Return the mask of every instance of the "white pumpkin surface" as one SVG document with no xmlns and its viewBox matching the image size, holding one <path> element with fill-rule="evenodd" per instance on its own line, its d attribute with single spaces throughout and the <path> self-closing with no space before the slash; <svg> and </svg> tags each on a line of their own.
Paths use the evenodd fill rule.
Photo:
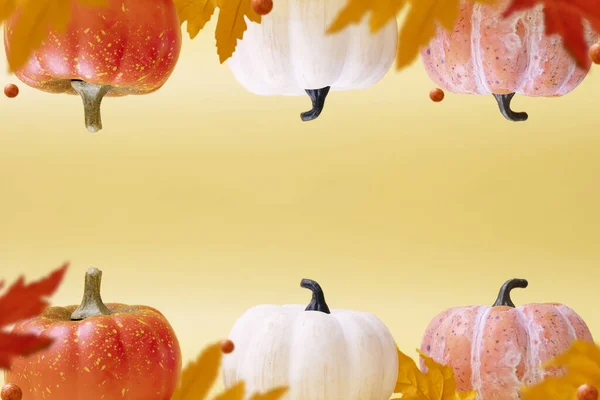
<svg viewBox="0 0 600 400">
<path fill-rule="evenodd" d="M 353 24 L 332 35 L 325 32 L 345 5 L 347 0 L 277 0 L 271 12 L 263 17 L 260 24 L 246 20 L 248 27 L 228 63 L 237 81 L 250 92 L 259 95 L 285 95 L 290 96 L 305 95 L 305 90 L 320 90 L 325 88 L 336 91 L 367 88 L 379 82 L 387 73 L 395 60 L 398 37 L 398 23 L 395 18 L 373 35 L 370 30 L 369 17 L 365 17 L 359 24 Z"/>
<path fill-rule="evenodd" d="M 289 400 L 388 400 L 394 391 L 398 370 L 398 361 L 395 341 L 386 326 L 374 315 L 366 312 L 332 309 L 330 314 L 319 311 L 305 311 L 306 305 L 260 305 L 247 310 L 235 323 L 228 338 L 235 343 L 235 350 L 223 358 L 224 384 L 229 388 L 241 380 L 245 382 L 248 395 L 258 392 L 264 392 L 279 386 L 288 386 L 289 390 L 284 399 Z"/>
</svg>

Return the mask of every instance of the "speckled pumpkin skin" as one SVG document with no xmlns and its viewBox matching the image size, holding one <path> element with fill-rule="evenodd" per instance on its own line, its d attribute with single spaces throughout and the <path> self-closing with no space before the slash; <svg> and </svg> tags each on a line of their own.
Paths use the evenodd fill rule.
<svg viewBox="0 0 600 400">
<path fill-rule="evenodd" d="M 176 66 L 181 48 L 181 30 L 174 3 L 170 0 L 108 0 L 109 4 L 107 8 L 82 7 L 76 0 L 72 0 L 72 19 L 65 34 L 51 32 L 40 48 L 31 56 L 27 64 L 14 74 L 26 85 L 46 92 L 76 94 L 69 81 L 77 79 L 94 84 L 115 86 L 106 96 L 122 96 L 132 94 L 146 94 L 154 92 L 164 85 Z M 5 49 L 8 55 L 11 50 L 12 29 L 21 14 L 17 12 L 5 25 Z"/>
<path fill-rule="evenodd" d="M 121 304 L 105 304 L 114 313 L 107 316 L 90 317 L 80 321 L 71 321 L 70 316 L 77 306 L 48 308 L 40 317 L 20 323 L 14 327 L 13 332 L 44 334 L 57 339 L 51 347 L 28 357 L 15 359 L 10 371 L 5 372 L 5 381 L 20 386 L 25 400 L 123 400 L 170 400 L 177 386 L 181 370 L 181 352 L 175 333 L 163 315 L 153 308 L 144 306 L 129 306 Z"/>
<path fill-rule="evenodd" d="M 514 308 L 503 306 L 492 307 L 486 306 L 475 306 L 448 309 L 434 318 L 427 328 L 423 338 L 421 350 L 438 362 L 452 366 L 455 373 L 458 390 L 478 390 L 478 400 L 511 400 L 519 398 L 519 390 L 521 386 L 534 384 L 542 380 L 545 374 L 541 367 L 542 363 L 567 350 L 571 343 L 577 339 L 592 341 L 592 336 L 584 321 L 571 309 L 561 304 L 529 304 Z M 560 373 L 555 370 L 549 374 Z"/>
<path fill-rule="evenodd" d="M 501 15 L 508 5 L 510 0 L 499 0 L 496 5 L 487 5 L 475 4 L 463 0 L 454 30 L 450 32 L 438 27 L 435 39 L 422 49 L 422 62 L 431 79 L 439 86 L 450 92 L 472 94 L 503 94 L 516 93 L 533 97 L 561 96 L 575 89 L 585 78 L 590 69 L 579 68 L 563 47 L 561 38 L 556 35 L 546 36 L 544 32 L 544 17 L 541 5 L 530 11 L 516 13 L 504 20 Z M 590 45 L 596 42 L 598 36 L 586 27 L 586 34 Z"/>
</svg>

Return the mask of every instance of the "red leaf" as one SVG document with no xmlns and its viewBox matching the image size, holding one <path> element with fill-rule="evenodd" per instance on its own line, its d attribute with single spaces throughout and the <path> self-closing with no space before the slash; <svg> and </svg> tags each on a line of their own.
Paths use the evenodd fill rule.
<svg viewBox="0 0 600 400">
<path fill-rule="evenodd" d="M 12 358 L 16 356 L 26 356 L 43 349 L 52 344 L 52 339 L 34 334 L 21 334 L 2 331 L 7 326 L 37 316 L 42 313 L 49 304 L 46 298 L 54 293 L 62 281 L 68 266 L 67 262 L 46 277 L 26 285 L 22 276 L 12 285 L 8 289 L 4 295 L 0 297 L 0 369 L 8 369 Z M 4 282 L 0 282 L 0 290 L 3 286 Z"/>
<path fill-rule="evenodd" d="M 585 37 L 583 21 L 587 20 L 596 32 L 600 31 L 600 0 L 513 0 L 508 8 L 504 11 L 503 16 L 506 17 L 516 12 L 532 8 L 540 4 L 544 4 L 545 25 L 546 35 L 559 34 L 563 39 L 563 44 L 566 50 L 572 55 L 579 66 L 586 69 L 590 67 L 590 61 L 588 53 L 589 47 Z"/>
<path fill-rule="evenodd" d="M 66 263 L 45 278 L 27 285 L 24 284 L 24 277 L 21 276 L 7 291 L 0 299 L 0 329 L 7 325 L 15 323 L 22 320 L 34 317 L 40 314 L 49 304 L 45 297 L 51 296 L 56 290 L 60 284 L 68 267 L 68 263 Z"/>
<path fill-rule="evenodd" d="M 0 332 L 0 369 L 10 369 L 11 361 L 14 356 L 26 356 L 49 347 L 53 343 L 53 339 L 35 334 L 17 334 L 4 332 Z"/>
</svg>

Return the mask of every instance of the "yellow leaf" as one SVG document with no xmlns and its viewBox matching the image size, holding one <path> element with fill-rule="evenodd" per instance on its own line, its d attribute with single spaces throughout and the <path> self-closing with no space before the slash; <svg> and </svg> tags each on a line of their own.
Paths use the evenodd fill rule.
<svg viewBox="0 0 600 400">
<path fill-rule="evenodd" d="M 472 390 L 472 391 L 455 392 L 452 398 L 455 400 L 475 400 L 477 396 L 477 391 Z"/>
<path fill-rule="evenodd" d="M 201 353 L 197 359 L 186 367 L 182 373 L 180 384 L 173 396 L 170 400 L 202 400 L 207 396 L 218 375 L 222 357 L 221 344 L 218 342 L 209 346 Z"/>
<path fill-rule="evenodd" d="M 279 387 L 266 392 L 261 394 L 259 393 L 254 394 L 250 399 L 251 400 L 278 400 L 284 396 L 287 393 L 288 389 L 287 387 Z"/>
<path fill-rule="evenodd" d="M 59 34 L 65 33 L 71 18 L 71 0 L 1 0 L 2 4 L 0 8 L 0 17 L 9 17 L 14 10 L 15 5 L 18 5 L 20 13 L 11 31 L 11 50 L 7 56 L 10 72 L 17 70 L 24 66 L 33 52 L 39 48 L 51 30 Z M 80 4 L 88 6 L 107 6 L 107 0 L 77 0 Z"/>
<path fill-rule="evenodd" d="M 572 367 L 574 363 L 576 365 L 578 364 L 572 362 L 576 358 L 584 358 L 589 362 L 597 365 L 595 366 L 600 367 L 600 348 L 594 343 L 582 340 L 577 340 L 571 344 L 568 350 L 545 363 L 543 367 L 546 369 L 553 367 L 568 366 Z"/>
<path fill-rule="evenodd" d="M 577 390 L 582 384 L 588 384 L 600 389 L 600 349 L 596 344 L 581 340 L 578 340 L 573 342 L 569 348 L 563 353 L 546 362 L 543 366 L 544 369 L 560 368 L 564 369 L 564 373 L 558 377 L 548 376 L 538 384 L 522 388 L 522 395 L 521 400 L 560 400 L 574 398 Z"/>
<path fill-rule="evenodd" d="M 438 24 L 445 29 L 449 30 L 453 29 L 457 19 L 461 0 L 409 0 L 411 4 L 410 9 L 400 31 L 397 58 L 397 70 L 409 65 L 417 58 L 420 48 L 426 45 L 432 40 L 435 35 Z M 478 3 L 484 3 L 491 4 L 496 2 L 496 0 L 477 0 Z"/>
<path fill-rule="evenodd" d="M 385 26 L 390 20 L 394 19 L 407 4 L 407 0 L 348 0 L 346 5 L 338 14 L 336 18 L 327 31 L 329 33 L 334 33 L 342 30 L 351 24 L 360 23 L 367 13 L 371 12 L 370 23 L 371 33 L 375 33 Z"/>
<path fill-rule="evenodd" d="M 577 389 L 581 385 L 574 385 L 567 380 L 569 379 L 549 377 L 547 378 L 537 385 L 522 389 L 520 400 L 557 400 L 574 399 Z"/>
<path fill-rule="evenodd" d="M 443 365 L 436 362 L 430 357 L 417 350 L 422 358 L 427 369 L 427 373 L 423 373 L 417 366 L 414 360 L 404 354 L 398 348 L 399 371 L 395 391 L 396 394 L 402 394 L 402 400 L 474 400 L 476 396 L 476 391 L 462 392 L 456 393 L 456 383 L 452 367 Z"/>
<path fill-rule="evenodd" d="M 78 1 L 76 2 L 85 7 L 107 7 L 109 3 L 108 0 L 76 0 Z"/>
<path fill-rule="evenodd" d="M 176 6 L 179 19 L 182 24 L 187 21 L 187 31 L 191 39 L 194 39 L 197 35 L 211 19 L 216 9 L 216 0 L 174 0 L 175 7 Z"/>
<path fill-rule="evenodd" d="M 11 49 L 7 56 L 10 72 L 17 70 L 24 66 L 33 52 L 41 45 L 51 29 L 60 34 L 65 33 L 67 27 L 71 16 L 71 0 L 24 0 L 19 2 L 20 14 L 12 29 L 11 40 Z"/>
<path fill-rule="evenodd" d="M 245 395 L 245 385 L 243 381 L 240 381 L 233 386 L 226 390 L 221 394 L 215 397 L 214 400 L 243 400 Z M 199 396 L 197 399 L 201 399 Z"/>
<path fill-rule="evenodd" d="M 251 0 L 218 0 L 219 14 L 215 34 L 217 50 L 221 63 L 225 62 L 234 52 L 237 45 L 237 40 L 241 40 L 247 28 L 245 17 L 252 22 L 261 23 L 261 16 L 255 13 L 251 6 Z"/>
<path fill-rule="evenodd" d="M 16 8 L 16 0 L 0 0 L 0 23 L 4 22 L 5 21 L 11 17 L 14 12 Z"/>
<path fill-rule="evenodd" d="M 429 374 L 433 371 L 437 371 L 441 374 L 442 380 L 442 399 L 450 399 L 455 395 L 456 391 L 456 382 L 454 376 L 454 372 L 451 366 L 447 366 L 440 364 L 436 362 L 430 357 L 421 351 L 417 350 L 421 357 L 423 358 L 425 366 L 427 367 Z"/>
</svg>

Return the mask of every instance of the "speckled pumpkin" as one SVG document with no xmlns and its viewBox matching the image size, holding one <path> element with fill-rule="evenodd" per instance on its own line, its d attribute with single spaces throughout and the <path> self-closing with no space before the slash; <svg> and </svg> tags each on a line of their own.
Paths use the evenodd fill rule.
<svg viewBox="0 0 600 400">
<path fill-rule="evenodd" d="M 527 281 L 522 279 L 511 279 L 503 285 L 493 306 L 476 306 L 449 308 L 434 318 L 427 328 L 423 338 L 421 350 L 438 362 L 452 366 L 456 377 L 458 390 L 478 390 L 478 400 L 513 400 L 519 398 L 519 390 L 522 385 L 530 385 L 540 382 L 547 374 L 557 374 L 557 370 L 546 372 L 540 367 L 543 363 L 567 350 L 573 341 L 579 339 L 593 341 L 591 333 L 582 318 L 567 306 L 559 304 L 528 304 L 516 307 L 510 298 L 510 291 L 515 288 L 527 288 Z"/>
<path fill-rule="evenodd" d="M 39 317 L 17 324 L 12 331 L 24 334 L 46 335 L 55 339 L 54 343 L 47 349 L 29 356 L 14 359 L 10 370 L 5 372 L 5 382 L 21 387 L 25 400 L 122 400 L 170 400 L 178 383 L 181 369 L 181 352 L 175 333 L 166 319 L 159 311 L 147 306 L 130 306 L 122 304 L 103 304 L 100 295 L 101 271 L 91 268 L 86 275 L 86 286 L 82 303 L 79 307 L 50 307 Z"/>
<path fill-rule="evenodd" d="M 422 49 L 422 60 L 425 68 L 431 79 L 447 91 L 455 93 L 476 94 L 494 94 L 504 118 L 513 121 L 525 121 L 528 117 L 527 113 L 510 110 L 510 103 L 515 93 L 533 97 L 541 97 L 562 96 L 574 90 L 585 78 L 589 70 L 578 67 L 564 48 L 560 37 L 556 35 L 549 36 L 545 34 L 544 16 L 541 5 L 531 10 L 516 13 L 506 18 L 501 15 L 508 5 L 510 0 L 499 0 L 495 5 L 485 5 L 463 0 L 454 30 L 449 32 L 438 26 L 436 35 L 430 43 Z M 586 27 L 586 34 L 590 45 L 596 42 L 598 36 Z"/>
<path fill-rule="evenodd" d="M 91 133 L 101 129 L 100 105 L 103 97 L 150 94 L 161 88 L 174 70 L 181 50 L 181 29 L 176 8 L 172 0 L 108 0 L 108 7 L 91 7 L 82 5 L 78 0 L 70 0 L 72 18 L 65 33 L 49 31 L 48 36 L 37 50 L 33 52 L 26 65 L 15 72 L 16 77 L 30 87 L 50 93 L 78 94 L 83 98 L 87 128 Z M 5 49 L 8 56 L 13 50 L 13 29 L 22 16 L 18 10 L 5 24 Z"/>
</svg>

